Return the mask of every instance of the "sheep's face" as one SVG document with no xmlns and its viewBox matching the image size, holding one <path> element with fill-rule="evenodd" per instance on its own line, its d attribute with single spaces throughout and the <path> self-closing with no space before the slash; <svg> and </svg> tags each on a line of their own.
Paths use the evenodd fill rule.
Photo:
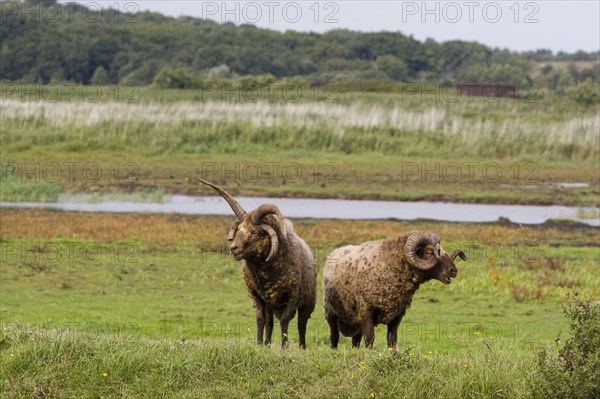
<svg viewBox="0 0 600 399">
<path fill-rule="evenodd" d="M 269 234 L 258 226 L 253 225 L 247 217 L 245 220 L 240 223 L 235 222 L 229 236 L 229 241 L 231 242 L 230 251 L 236 261 L 261 257 L 265 257 L 269 254 L 270 244 Z"/>
<path fill-rule="evenodd" d="M 458 271 L 456 266 L 450 255 L 443 249 L 441 249 L 440 254 L 440 258 L 436 265 L 431 269 L 426 271 L 426 275 L 428 279 L 436 279 L 440 281 L 446 285 L 451 283 L 451 278 L 457 277 L 457 273 Z M 432 246 L 427 246 L 425 249 L 425 256 L 434 256 Z"/>
</svg>

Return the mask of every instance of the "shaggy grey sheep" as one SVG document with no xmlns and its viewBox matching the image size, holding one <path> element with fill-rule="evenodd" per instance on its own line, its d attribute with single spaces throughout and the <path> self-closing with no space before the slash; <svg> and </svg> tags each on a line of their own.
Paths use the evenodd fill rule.
<svg viewBox="0 0 600 399">
<path fill-rule="evenodd" d="M 197 180 L 215 189 L 228 203 L 237 217 L 230 231 L 228 238 L 231 242 L 230 251 L 236 261 L 244 260 L 244 278 L 253 306 L 256 310 L 257 340 L 259 344 L 263 344 L 263 330 L 266 334 L 264 344 L 269 345 L 271 341 L 274 314 L 279 320 L 282 334 L 282 349 L 287 346 L 288 324 L 298 311 L 299 345 L 304 349 L 306 345 L 305 339 L 307 322 L 316 305 L 316 280 L 317 268 L 312 254 L 307 244 L 295 233 L 292 223 L 283 217 L 279 209 L 273 204 L 263 204 L 253 211 L 247 213 L 232 196 L 219 187 L 201 179 Z"/>
<path fill-rule="evenodd" d="M 431 279 L 437 279 L 446 285 L 458 274 L 454 261 L 457 256 L 466 261 L 464 251 L 457 249 L 450 256 L 440 245 L 440 238 L 435 234 L 428 235 L 422 232 L 411 233 L 356 245 L 345 246 L 337 249 L 328 256 L 324 270 L 324 310 L 330 329 L 331 348 L 337 348 L 340 332 L 345 336 L 351 336 L 353 346 L 358 347 L 363 336 L 367 347 L 372 347 L 374 340 L 374 326 L 378 324 L 388 324 L 387 339 L 388 347 L 395 348 L 397 340 L 397 330 L 401 320 L 410 305 L 414 294 L 421 284 Z"/>
</svg>

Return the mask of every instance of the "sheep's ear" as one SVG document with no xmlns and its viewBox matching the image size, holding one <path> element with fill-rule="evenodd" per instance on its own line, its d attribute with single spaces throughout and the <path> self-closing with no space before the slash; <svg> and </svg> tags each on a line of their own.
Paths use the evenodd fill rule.
<svg viewBox="0 0 600 399">
<path fill-rule="evenodd" d="M 234 238 L 237 231 L 237 229 L 240 223 L 240 221 L 235 221 L 233 224 L 231 229 L 228 235 L 228 241 L 232 241 Z"/>
<path fill-rule="evenodd" d="M 286 232 L 286 224 L 285 219 L 281 216 L 273 214 L 270 214 L 272 215 L 268 215 L 264 220 L 264 223 L 267 224 L 273 228 L 279 233 L 281 237 L 286 237 L 287 233 Z"/>
</svg>

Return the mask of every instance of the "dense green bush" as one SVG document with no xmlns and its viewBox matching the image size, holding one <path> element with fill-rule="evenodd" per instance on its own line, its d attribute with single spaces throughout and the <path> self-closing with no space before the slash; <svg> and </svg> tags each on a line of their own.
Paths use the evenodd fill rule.
<svg viewBox="0 0 600 399">
<path fill-rule="evenodd" d="M 200 82 L 196 81 L 193 77 L 189 75 L 184 71 L 180 69 L 174 69 L 166 67 L 161 70 L 154 78 L 153 85 L 159 88 L 166 89 L 177 89 L 194 88 L 200 86 Z"/>
<path fill-rule="evenodd" d="M 538 368 L 533 377 L 533 397 L 542 399 L 551 398 L 595 399 L 600 397 L 600 301 L 594 304 L 589 300 L 581 300 L 575 292 L 568 303 L 564 308 L 564 312 L 570 323 L 571 337 L 565 340 L 564 344 L 558 350 L 557 357 L 550 354 L 548 350 L 543 350 L 539 353 L 537 362 Z"/>
<path fill-rule="evenodd" d="M 567 95 L 576 102 L 580 104 L 587 105 L 591 105 L 600 103 L 600 88 L 598 84 L 594 84 L 591 79 L 588 79 L 583 82 L 577 85 L 578 86 L 571 87 L 566 90 Z"/>
</svg>

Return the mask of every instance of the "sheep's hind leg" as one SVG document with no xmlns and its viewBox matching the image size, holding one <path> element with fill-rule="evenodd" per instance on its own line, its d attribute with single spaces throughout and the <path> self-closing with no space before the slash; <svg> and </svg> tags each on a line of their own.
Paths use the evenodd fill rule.
<svg viewBox="0 0 600 399">
<path fill-rule="evenodd" d="M 273 318 L 273 313 L 271 309 L 265 309 L 265 343 L 264 341 L 265 346 L 269 346 L 271 343 L 273 327 L 274 323 Z"/>
<path fill-rule="evenodd" d="M 298 309 L 298 321 L 299 341 L 299 345 L 301 349 L 306 349 L 306 332 L 308 319 L 310 318 L 310 312 L 307 312 L 302 309 Z"/>
<path fill-rule="evenodd" d="M 391 349 L 395 350 L 396 349 L 397 341 L 397 333 L 398 327 L 403 316 L 399 316 L 395 318 L 387 325 L 387 340 L 388 348 Z"/>
<path fill-rule="evenodd" d="M 340 335 L 338 324 L 338 318 L 335 316 L 327 316 L 327 321 L 329 325 L 330 329 L 330 344 L 332 349 L 337 349 L 338 344 Z"/>
<path fill-rule="evenodd" d="M 352 346 L 355 348 L 359 348 L 363 335 L 361 332 L 359 332 L 353 336 L 352 339 Z"/>
<path fill-rule="evenodd" d="M 368 348 L 373 348 L 374 340 L 374 317 L 373 312 L 369 312 L 369 313 L 365 318 L 362 323 L 361 328 L 365 338 L 365 346 Z"/>
</svg>

